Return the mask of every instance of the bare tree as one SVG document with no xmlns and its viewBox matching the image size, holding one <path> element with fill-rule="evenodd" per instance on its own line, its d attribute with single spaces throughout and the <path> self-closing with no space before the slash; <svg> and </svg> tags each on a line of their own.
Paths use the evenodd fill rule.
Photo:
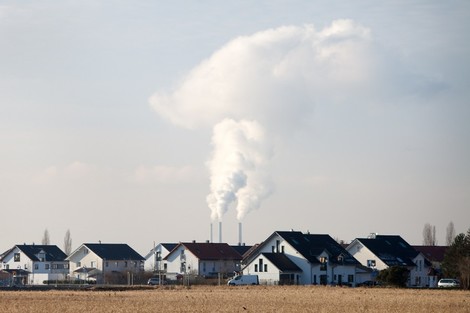
<svg viewBox="0 0 470 313">
<path fill-rule="evenodd" d="M 50 243 L 50 238 L 49 233 L 47 227 L 44 232 L 42 241 L 42 245 L 49 245 Z"/>
<path fill-rule="evenodd" d="M 454 240 L 454 239 L 456 236 L 455 230 L 454 223 L 451 221 L 448 225 L 446 229 L 446 245 L 449 246 L 451 245 Z"/>
<path fill-rule="evenodd" d="M 72 240 L 70 230 L 68 229 L 65 235 L 64 240 L 64 251 L 66 255 L 70 255 L 72 248 Z"/>
<path fill-rule="evenodd" d="M 423 245 L 428 246 L 434 246 L 437 244 L 436 237 L 436 230 L 434 225 L 429 225 L 431 224 L 427 223 L 424 225 L 423 234 Z"/>
</svg>

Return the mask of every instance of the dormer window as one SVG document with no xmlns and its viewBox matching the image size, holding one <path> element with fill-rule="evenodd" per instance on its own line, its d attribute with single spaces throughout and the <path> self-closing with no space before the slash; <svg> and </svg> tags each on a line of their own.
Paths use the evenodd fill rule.
<svg viewBox="0 0 470 313">
<path fill-rule="evenodd" d="M 320 270 L 323 271 L 327 271 L 327 267 L 328 259 L 327 257 L 320 257 L 319 260 L 321 264 L 320 265 Z"/>
</svg>

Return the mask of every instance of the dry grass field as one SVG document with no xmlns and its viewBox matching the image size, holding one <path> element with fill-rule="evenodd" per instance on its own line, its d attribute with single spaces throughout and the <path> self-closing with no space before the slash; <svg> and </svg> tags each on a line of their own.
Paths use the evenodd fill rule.
<svg viewBox="0 0 470 313">
<path fill-rule="evenodd" d="M 343 288 L 308 286 L 251 286 L 247 287 L 205 286 L 196 286 L 191 288 L 177 287 L 157 287 L 151 290 L 105 291 L 0 291 L 0 312 L 47 312 L 51 313 L 76 312 L 237 312 L 427 312 L 470 312 L 470 292 L 458 290 L 427 290 L 372 288 Z"/>
</svg>

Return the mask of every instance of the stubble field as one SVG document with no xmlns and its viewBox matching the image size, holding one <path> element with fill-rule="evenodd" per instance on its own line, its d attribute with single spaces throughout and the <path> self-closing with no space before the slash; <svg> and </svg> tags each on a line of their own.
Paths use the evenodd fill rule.
<svg viewBox="0 0 470 313">
<path fill-rule="evenodd" d="M 210 287 L 196 286 L 191 288 L 177 287 L 156 287 L 150 290 L 109 291 L 0 291 L 0 312 L 47 312 L 51 313 L 66 312 L 253 312 L 425 312 L 470 312 L 470 292 L 459 290 L 425 290 L 374 288 L 342 288 L 311 286 L 264 286 L 232 287 L 218 286 Z"/>
</svg>

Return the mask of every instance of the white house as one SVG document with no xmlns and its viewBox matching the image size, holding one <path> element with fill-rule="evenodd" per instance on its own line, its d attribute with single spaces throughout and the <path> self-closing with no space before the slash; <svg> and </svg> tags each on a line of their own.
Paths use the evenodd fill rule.
<svg viewBox="0 0 470 313">
<path fill-rule="evenodd" d="M 427 276 L 430 270 L 431 264 L 428 262 L 423 254 L 417 251 L 398 235 L 382 235 L 372 234 L 367 238 L 355 238 L 347 248 L 347 251 L 353 255 L 361 264 L 371 269 L 376 273 L 381 270 L 387 269 L 392 266 L 399 266 L 406 267 L 410 272 L 409 280 L 407 285 L 421 287 L 429 286 L 429 280 Z"/>
<path fill-rule="evenodd" d="M 145 257 L 145 262 L 144 267 L 145 271 L 150 272 L 165 272 L 167 268 L 166 260 L 165 262 L 164 258 L 179 244 L 175 243 L 160 243 L 153 248 L 149 252 Z"/>
<path fill-rule="evenodd" d="M 48 281 L 61 280 L 65 280 L 69 272 L 69 263 L 66 259 L 66 254 L 59 248 L 55 245 L 16 245 L 1 255 L 0 264 L 0 270 L 10 273 L 12 284 L 19 285 L 34 285 L 43 284 Z"/>
<path fill-rule="evenodd" d="M 73 252 L 66 258 L 70 263 L 70 273 L 73 278 L 86 280 L 93 279 L 100 283 L 109 283 L 116 274 L 133 274 L 144 270 L 144 258 L 129 246 L 126 244 L 102 243 L 84 243 Z"/>
<path fill-rule="evenodd" d="M 298 231 L 276 231 L 262 243 L 247 257 L 243 261 L 243 273 L 258 274 L 261 283 L 268 284 L 322 284 L 355 285 L 356 282 L 355 277 L 357 268 L 360 264 L 338 243 L 328 235 L 324 235 L 304 234 Z"/>
<path fill-rule="evenodd" d="M 238 252 L 226 243 L 211 243 L 207 242 L 203 243 L 190 242 L 188 243 L 180 243 L 166 256 L 165 260 L 167 263 L 167 274 L 190 274 L 205 277 L 216 277 L 220 274 L 224 276 L 231 276 L 235 272 L 240 270 L 240 265 L 242 257 Z"/>
<path fill-rule="evenodd" d="M 289 258 L 285 253 L 269 253 L 265 252 L 260 254 L 256 258 L 252 258 L 252 262 L 247 265 L 244 270 L 244 273 L 249 274 L 257 274 L 261 284 L 266 284 L 270 285 L 279 284 L 285 285 L 296 284 L 300 282 L 300 275 L 302 274 L 302 270 L 292 261 Z"/>
</svg>

